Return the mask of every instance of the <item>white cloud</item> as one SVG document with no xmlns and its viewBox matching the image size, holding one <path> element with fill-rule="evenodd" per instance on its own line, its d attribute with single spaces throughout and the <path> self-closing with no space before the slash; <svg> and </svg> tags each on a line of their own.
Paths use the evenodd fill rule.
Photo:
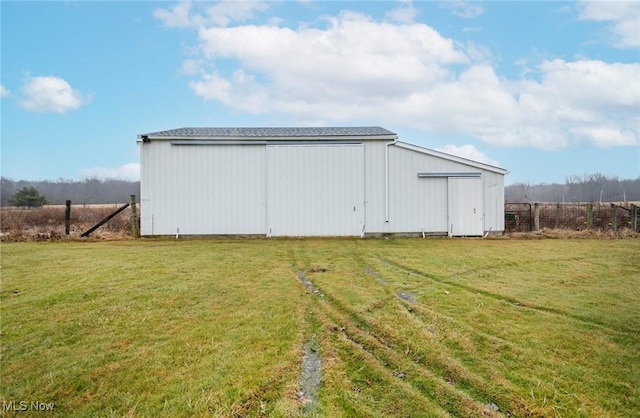
<svg viewBox="0 0 640 418">
<path fill-rule="evenodd" d="M 28 77 L 21 89 L 23 94 L 23 98 L 20 103 L 23 108 L 30 111 L 43 112 L 64 113 L 68 111 L 77 109 L 83 105 L 87 104 L 91 101 L 91 97 L 73 89 L 69 83 L 63 79 L 55 76 L 40 76 L 36 77 Z"/>
<path fill-rule="evenodd" d="M 326 17 L 326 25 L 321 28 L 302 25 L 296 28 L 281 27 L 274 25 L 243 25 L 231 27 L 202 27 L 197 30 L 200 55 L 185 61 L 183 72 L 191 74 L 190 88 L 204 100 L 217 101 L 236 111 L 258 114 L 276 114 L 315 124 L 346 123 L 370 123 L 407 127 L 434 134 L 455 134 L 472 136 L 492 145 L 557 149 L 577 144 L 612 146 L 640 144 L 638 113 L 640 106 L 640 64 L 608 63 L 596 60 L 551 60 L 527 64 L 526 72 L 517 80 L 498 76 L 491 51 L 482 45 L 462 44 L 443 36 L 428 25 L 418 23 L 398 24 L 387 21 L 378 21 L 359 13 L 344 11 L 338 15 Z"/>
<path fill-rule="evenodd" d="M 79 174 L 81 178 L 115 179 L 131 181 L 140 181 L 140 164 L 136 163 L 130 163 L 119 167 L 114 168 L 94 167 L 82 170 L 81 170 Z"/>
<path fill-rule="evenodd" d="M 572 133 L 578 137 L 585 139 L 585 142 L 601 147 L 620 146 L 629 146 L 638 145 L 637 136 L 629 130 L 625 130 L 621 131 L 619 127 L 614 124 L 608 127 L 606 123 L 603 125 L 578 127 L 571 129 Z"/>
<path fill-rule="evenodd" d="M 460 146 L 455 145 L 451 144 L 448 144 L 441 147 L 436 148 L 436 150 L 445 153 L 457 156 L 471 160 L 487 164 L 494 166 L 500 166 L 497 161 L 493 160 L 477 149 L 472 145 L 468 144 Z"/>
<path fill-rule="evenodd" d="M 3 85 L 0 85 L 0 97 L 7 97 L 11 95 L 10 91 L 6 89 Z"/>
<path fill-rule="evenodd" d="M 574 108 L 588 108 L 608 106 L 630 107 L 640 105 L 640 64 L 607 63 L 597 60 L 583 60 L 571 62 L 557 59 L 555 60 L 542 62 L 539 67 L 544 76 L 542 87 L 546 94 L 551 94 L 555 91 L 562 90 L 562 96 L 558 95 L 556 99 Z"/>
<path fill-rule="evenodd" d="M 463 72 L 454 81 L 444 82 L 415 98 L 404 112 L 408 123 L 421 115 L 426 121 L 417 128 L 430 129 L 443 133 L 450 132 L 475 136 L 488 143 L 506 146 L 528 146 L 546 149 L 560 149 L 576 143 L 585 143 L 600 146 L 612 146 L 640 144 L 637 117 L 640 106 L 640 64 L 609 64 L 599 61 L 586 61 L 568 62 L 556 60 L 543 62 L 537 68 L 541 81 L 525 80 L 512 81 L 498 78 L 493 69 L 487 65 L 473 65 Z M 624 132 L 623 139 L 618 135 L 610 136 L 586 134 L 605 123 L 609 126 L 608 132 Z"/>
<path fill-rule="evenodd" d="M 272 103 L 290 108 L 295 103 L 305 106 L 326 101 L 341 99 L 346 95 L 359 100 L 378 99 L 385 97 L 406 95 L 415 89 L 416 85 L 426 86 L 448 76 L 449 71 L 442 65 L 467 62 L 467 58 L 463 52 L 456 49 L 452 41 L 442 37 L 434 30 L 426 25 L 416 24 L 399 26 L 386 23 L 378 23 L 361 14 L 346 12 L 337 17 L 328 19 L 329 27 L 325 30 L 305 27 L 296 30 L 271 26 L 244 26 L 229 28 L 212 28 L 199 30 L 202 53 L 211 60 L 228 58 L 240 61 L 245 71 L 265 75 L 269 83 L 266 87 L 269 91 Z M 236 96 L 233 80 L 229 79 L 229 91 Z M 206 93 L 201 89 L 196 92 L 206 98 Z"/>
<path fill-rule="evenodd" d="M 542 76 L 541 82 L 524 82 L 520 84 L 519 102 L 520 120 L 532 127 L 555 127 L 565 142 L 590 144 L 603 147 L 607 146 L 640 145 L 640 124 L 638 124 L 638 111 L 640 107 L 640 64 L 607 63 L 596 60 L 587 60 L 568 62 L 561 60 L 545 61 L 537 67 Z"/>
<path fill-rule="evenodd" d="M 420 11 L 413 5 L 411 0 L 399 0 L 399 4 L 398 7 L 386 13 L 387 18 L 394 21 L 399 23 L 406 24 L 413 23 L 418 15 Z"/>
<path fill-rule="evenodd" d="M 202 63 L 197 60 L 191 59 L 186 59 L 182 64 L 179 72 L 183 75 L 191 76 L 198 75 L 203 73 Z"/>
<path fill-rule="evenodd" d="M 481 2 L 477 1 L 464 1 L 448 0 L 441 3 L 441 7 L 449 9 L 455 15 L 467 19 L 471 19 L 479 16 L 484 13 L 484 7 Z"/>
<path fill-rule="evenodd" d="M 191 1 L 182 1 L 170 9 L 159 8 L 155 10 L 153 14 L 157 19 L 161 20 L 166 27 L 173 28 L 183 28 L 192 26 L 198 24 L 190 14 L 192 5 Z"/>
<path fill-rule="evenodd" d="M 268 9 L 267 4 L 263 2 L 249 1 L 220 1 L 211 6 L 207 7 L 206 14 L 209 22 L 221 26 L 226 26 L 232 22 L 240 22 L 252 19 L 255 12 L 262 12 Z"/>
<path fill-rule="evenodd" d="M 640 4 L 636 1 L 581 1 L 578 6 L 581 11 L 577 19 L 589 21 L 608 22 L 607 26 L 611 38 L 607 40 L 619 48 L 636 48 L 640 46 Z"/>
<path fill-rule="evenodd" d="M 168 9 L 163 8 L 159 8 L 154 11 L 153 15 L 164 23 L 165 27 L 178 28 L 213 26 L 225 27 L 232 22 L 241 22 L 252 19 L 256 12 L 262 12 L 268 9 L 268 5 L 264 2 L 248 1 L 221 1 L 214 3 L 193 3 L 189 0 L 180 2 L 172 8 Z"/>
<path fill-rule="evenodd" d="M 210 74 L 204 74 L 201 81 L 194 81 L 189 84 L 193 91 L 199 96 L 207 100 L 217 100 L 225 104 L 229 105 L 233 104 L 231 94 L 232 86 L 231 82 L 228 81 L 215 72 Z"/>
</svg>

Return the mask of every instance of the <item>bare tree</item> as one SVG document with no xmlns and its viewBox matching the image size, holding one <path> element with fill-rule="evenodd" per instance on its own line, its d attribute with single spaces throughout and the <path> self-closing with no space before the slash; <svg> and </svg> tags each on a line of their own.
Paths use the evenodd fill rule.
<svg viewBox="0 0 640 418">
<path fill-rule="evenodd" d="M 505 187 L 505 198 L 507 202 L 613 202 L 640 201 L 640 176 L 636 179 L 621 180 L 617 177 L 608 177 L 600 173 L 573 175 L 567 177 L 564 184 L 555 183 L 551 184 L 539 184 L 535 185 L 519 183 Z"/>
</svg>

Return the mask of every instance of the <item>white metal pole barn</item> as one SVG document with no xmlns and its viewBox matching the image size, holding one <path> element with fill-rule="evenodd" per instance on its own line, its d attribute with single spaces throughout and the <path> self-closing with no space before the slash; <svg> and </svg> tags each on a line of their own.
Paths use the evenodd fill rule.
<svg viewBox="0 0 640 418">
<path fill-rule="evenodd" d="M 141 235 L 147 235 L 358 236 L 388 234 L 419 234 L 461 236 L 480 236 L 488 232 L 499 233 L 504 232 L 504 176 L 508 170 L 401 142 L 395 133 L 380 127 L 268 128 L 182 128 L 138 135 L 141 152 Z"/>
</svg>

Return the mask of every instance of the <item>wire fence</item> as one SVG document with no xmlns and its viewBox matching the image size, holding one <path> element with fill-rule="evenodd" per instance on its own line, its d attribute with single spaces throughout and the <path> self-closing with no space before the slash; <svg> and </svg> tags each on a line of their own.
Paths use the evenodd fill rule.
<svg viewBox="0 0 640 418">
<path fill-rule="evenodd" d="M 634 204 L 586 203 L 505 203 L 505 233 L 537 231 L 547 229 L 581 231 L 585 230 L 602 231 L 627 231 L 640 233 L 640 207 Z M 38 240 L 61 239 L 65 236 L 65 206 L 48 206 L 40 208 L 26 209 L 7 207 L 0 207 L 0 240 Z M 119 205 L 84 205 L 74 206 L 70 214 L 70 229 L 71 237 L 78 236 L 114 211 Z M 108 238 L 127 237 L 131 235 L 131 219 L 128 211 L 119 214 L 98 230 L 97 236 Z"/>
<path fill-rule="evenodd" d="M 105 205 L 86 205 L 82 204 L 73 206 L 70 212 L 70 234 L 66 235 L 65 226 L 65 206 L 61 205 L 32 208 L 0 207 L 0 241 L 30 241 L 53 240 L 68 238 L 77 238 L 83 233 L 114 212 L 121 204 Z M 126 211 L 118 214 L 100 228 L 92 237 L 117 239 L 132 236 L 131 211 Z"/>
<path fill-rule="evenodd" d="M 544 229 L 586 230 L 590 229 L 602 231 L 613 231 L 628 229 L 634 232 L 640 232 L 640 212 L 639 207 L 633 204 L 627 204 L 621 205 L 608 203 L 505 203 L 505 232 L 526 232 Z"/>
</svg>

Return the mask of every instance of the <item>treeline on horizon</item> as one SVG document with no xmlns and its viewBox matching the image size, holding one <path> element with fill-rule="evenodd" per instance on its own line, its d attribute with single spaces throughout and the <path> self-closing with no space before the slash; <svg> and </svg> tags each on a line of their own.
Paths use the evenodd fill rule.
<svg viewBox="0 0 640 418">
<path fill-rule="evenodd" d="M 611 202 L 640 201 L 640 177 L 632 180 L 606 176 L 597 173 L 578 176 L 571 176 L 567 178 L 564 184 L 557 183 L 547 184 L 533 184 L 517 183 L 505 187 L 505 201 L 509 203 L 556 202 Z M 98 204 L 127 203 L 130 199 L 130 195 L 135 194 L 139 203 L 140 189 L 140 182 L 114 179 L 100 179 L 68 180 L 64 179 L 35 181 L 18 180 L 2 177 L 0 185 L 1 206 L 9 206 L 13 195 L 24 187 L 35 187 L 46 199 L 48 204 L 55 205 L 65 204 L 65 200 L 71 200 L 73 204 Z"/>
<path fill-rule="evenodd" d="M 579 176 L 575 175 L 567 178 L 564 184 L 557 183 L 547 184 L 533 184 L 517 183 L 505 187 L 505 199 L 506 203 L 563 202 L 606 202 L 619 203 L 640 201 L 640 177 L 633 179 L 620 179 L 616 177 L 608 177 L 599 173 Z"/>
<path fill-rule="evenodd" d="M 131 194 L 136 195 L 136 201 L 140 201 L 140 182 L 115 179 L 101 179 L 93 178 L 81 180 L 66 180 L 68 179 L 34 181 L 18 180 L 2 177 L 0 181 L 0 202 L 2 206 L 11 206 L 10 202 L 14 194 L 24 187 L 34 187 L 43 195 L 49 205 L 63 205 L 67 200 L 71 200 L 73 205 L 82 204 L 94 204 L 129 203 Z"/>
</svg>

